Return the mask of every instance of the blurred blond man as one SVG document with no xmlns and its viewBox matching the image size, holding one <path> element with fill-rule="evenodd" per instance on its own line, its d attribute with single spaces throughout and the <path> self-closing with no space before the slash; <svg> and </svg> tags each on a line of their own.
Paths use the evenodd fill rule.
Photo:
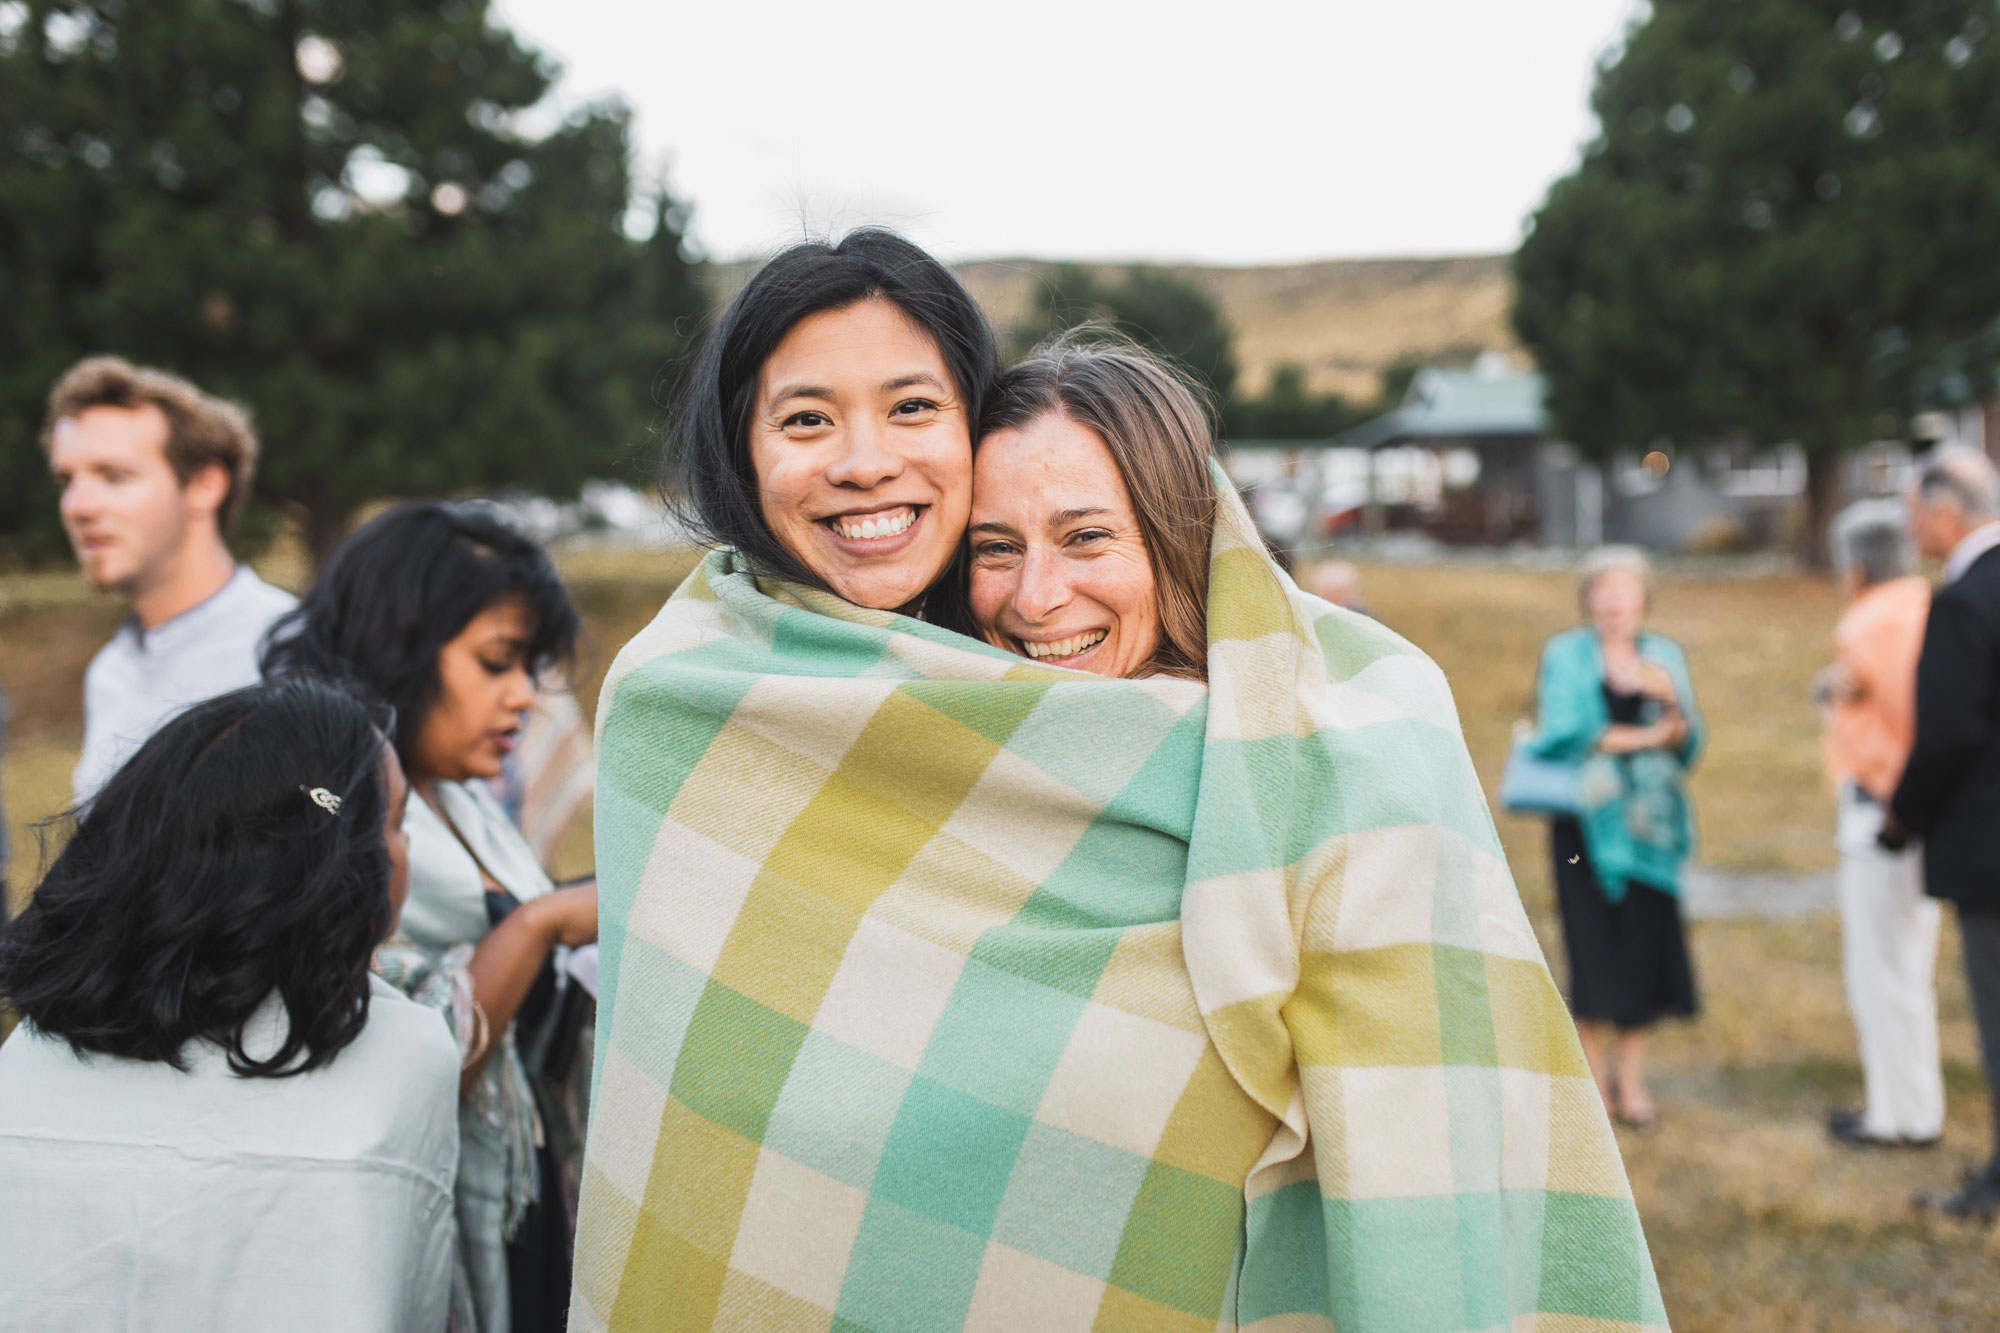
<svg viewBox="0 0 2000 1333">
<path fill-rule="evenodd" d="M 1834 1111 L 1827 1125 L 1836 1141 L 1858 1146 L 1928 1146 L 1937 1143 L 1945 1115 L 1933 982 L 1941 916 L 1938 902 L 1925 896 L 1917 850 L 1891 851 L 1877 844 L 1885 809 L 1911 749 L 1915 722 L 1916 673 L 1930 602 L 1929 584 L 1919 575 L 1902 505 L 1891 500 L 1852 505 L 1835 520 L 1834 547 L 1850 602 L 1834 633 L 1835 662 L 1822 681 L 1829 764 L 1839 792 L 1837 838 L 1845 992 L 1859 1042 L 1865 1093 L 1862 1106 Z"/>
<path fill-rule="evenodd" d="M 273 621 L 296 603 L 291 596 L 264 583 L 232 557 L 222 539 L 248 499 L 259 447 L 245 412 L 178 377 L 111 357 L 92 357 L 66 371 L 51 390 L 41 441 L 60 494 L 61 520 L 87 580 L 96 588 L 125 598 L 131 613 L 89 666 L 84 681 L 84 740 L 72 787 L 77 802 L 87 800 L 168 717 L 193 703 L 259 680 L 257 646 Z"/>
</svg>

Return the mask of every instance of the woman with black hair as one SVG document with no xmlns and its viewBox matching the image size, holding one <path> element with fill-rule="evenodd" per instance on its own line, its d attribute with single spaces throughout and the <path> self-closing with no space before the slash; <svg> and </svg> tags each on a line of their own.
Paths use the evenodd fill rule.
<svg viewBox="0 0 2000 1333">
<path fill-rule="evenodd" d="M 934 258 L 894 232 L 868 227 L 835 242 L 793 245 L 760 270 L 720 317 L 685 374 L 671 416 L 672 449 L 663 464 L 663 491 L 685 501 L 687 523 L 709 546 L 731 550 L 738 565 L 762 578 L 830 592 L 859 607 L 916 613 L 959 549 L 970 507 L 973 428 L 998 367 L 991 326 L 960 282 Z"/>
<path fill-rule="evenodd" d="M 444 1328 L 451 1285 L 458 1054 L 435 1018 L 368 972 L 372 950 L 393 930 L 409 876 L 402 823 L 408 788 L 378 719 L 351 695 L 324 683 L 300 681 L 240 690 L 196 705 L 164 725 L 91 801 L 21 918 L 0 937 L 0 994 L 25 1020 L 0 1056 L 0 1326 L 24 1329 L 132 1327 L 171 1330 L 374 1330 Z"/>
<path fill-rule="evenodd" d="M 268 677 L 310 674 L 355 682 L 395 707 L 394 746 L 409 777 L 410 890 L 399 935 L 378 953 L 377 968 L 393 983 L 445 1014 L 464 1054 L 457 1200 L 460 1264 L 453 1306 L 464 1327 L 486 1333 L 559 1328 L 567 1306 L 569 1230 L 562 1171 L 517 1042 L 515 1018 L 532 997 L 563 981 L 546 967 L 560 946 L 586 945 L 596 938 L 595 885 L 555 888 L 483 782 L 499 775 L 543 671 L 572 658 L 578 625 L 576 612 L 546 552 L 487 510 L 427 501 L 397 506 L 361 527 L 336 548 L 296 611 L 274 626 L 263 666 Z"/>
</svg>

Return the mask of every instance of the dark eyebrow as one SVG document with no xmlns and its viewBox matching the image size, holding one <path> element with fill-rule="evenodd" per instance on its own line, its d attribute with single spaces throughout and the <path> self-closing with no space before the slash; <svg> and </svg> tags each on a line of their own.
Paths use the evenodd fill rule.
<svg viewBox="0 0 2000 1333">
<path fill-rule="evenodd" d="M 883 392 L 890 392 L 919 385 L 926 385 L 943 391 L 947 387 L 937 377 L 927 372 L 917 372 L 890 379 L 881 386 Z"/>
<path fill-rule="evenodd" d="M 835 395 L 830 388 L 814 385 L 790 385 L 782 388 L 773 394 L 767 403 L 767 409 L 793 398 L 811 398 L 830 401 Z"/>
<path fill-rule="evenodd" d="M 1015 532 L 1011 525 L 998 522 L 973 523 L 968 531 L 975 532 L 991 532 L 1011 535 Z"/>
</svg>

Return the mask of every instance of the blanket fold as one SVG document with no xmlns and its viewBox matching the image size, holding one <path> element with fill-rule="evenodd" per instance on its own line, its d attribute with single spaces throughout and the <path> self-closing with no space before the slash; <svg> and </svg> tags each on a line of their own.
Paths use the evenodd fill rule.
<svg viewBox="0 0 2000 1333">
<path fill-rule="evenodd" d="M 919 622 L 752 578 L 730 552 L 713 553 L 615 662 L 601 701 L 597 837 L 603 944 L 596 1095 L 586 1163 L 572 1328 L 1056 1329 L 1619 1329 L 1666 1326 L 1653 1273 L 1611 1132 L 1505 864 L 1441 674 L 1420 652 L 1373 622 L 1305 596 L 1267 559 L 1234 492 L 1221 480 L 1209 610 L 1209 682 L 1113 680 L 1035 664 Z"/>
</svg>

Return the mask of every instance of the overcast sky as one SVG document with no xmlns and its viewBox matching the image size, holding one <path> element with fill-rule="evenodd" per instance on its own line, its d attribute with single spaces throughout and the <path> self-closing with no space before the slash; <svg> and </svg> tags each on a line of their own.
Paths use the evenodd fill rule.
<svg viewBox="0 0 2000 1333">
<path fill-rule="evenodd" d="M 1257 262 L 1332 257 L 1460 254 L 1511 250 L 1546 185 L 1568 167 L 1591 128 L 1587 100 L 1594 63 L 1622 34 L 1636 0 L 1209 0 L 1205 3 L 1012 0 L 1003 5 L 952 4 L 947 0 L 498 0 L 514 27 L 565 64 L 564 98 L 618 92 L 635 108 L 642 169 L 666 168 L 674 191 L 694 204 L 694 239 L 717 258 L 762 253 L 802 234 L 877 221 L 897 226 L 949 258 L 1009 256 Z"/>
</svg>

